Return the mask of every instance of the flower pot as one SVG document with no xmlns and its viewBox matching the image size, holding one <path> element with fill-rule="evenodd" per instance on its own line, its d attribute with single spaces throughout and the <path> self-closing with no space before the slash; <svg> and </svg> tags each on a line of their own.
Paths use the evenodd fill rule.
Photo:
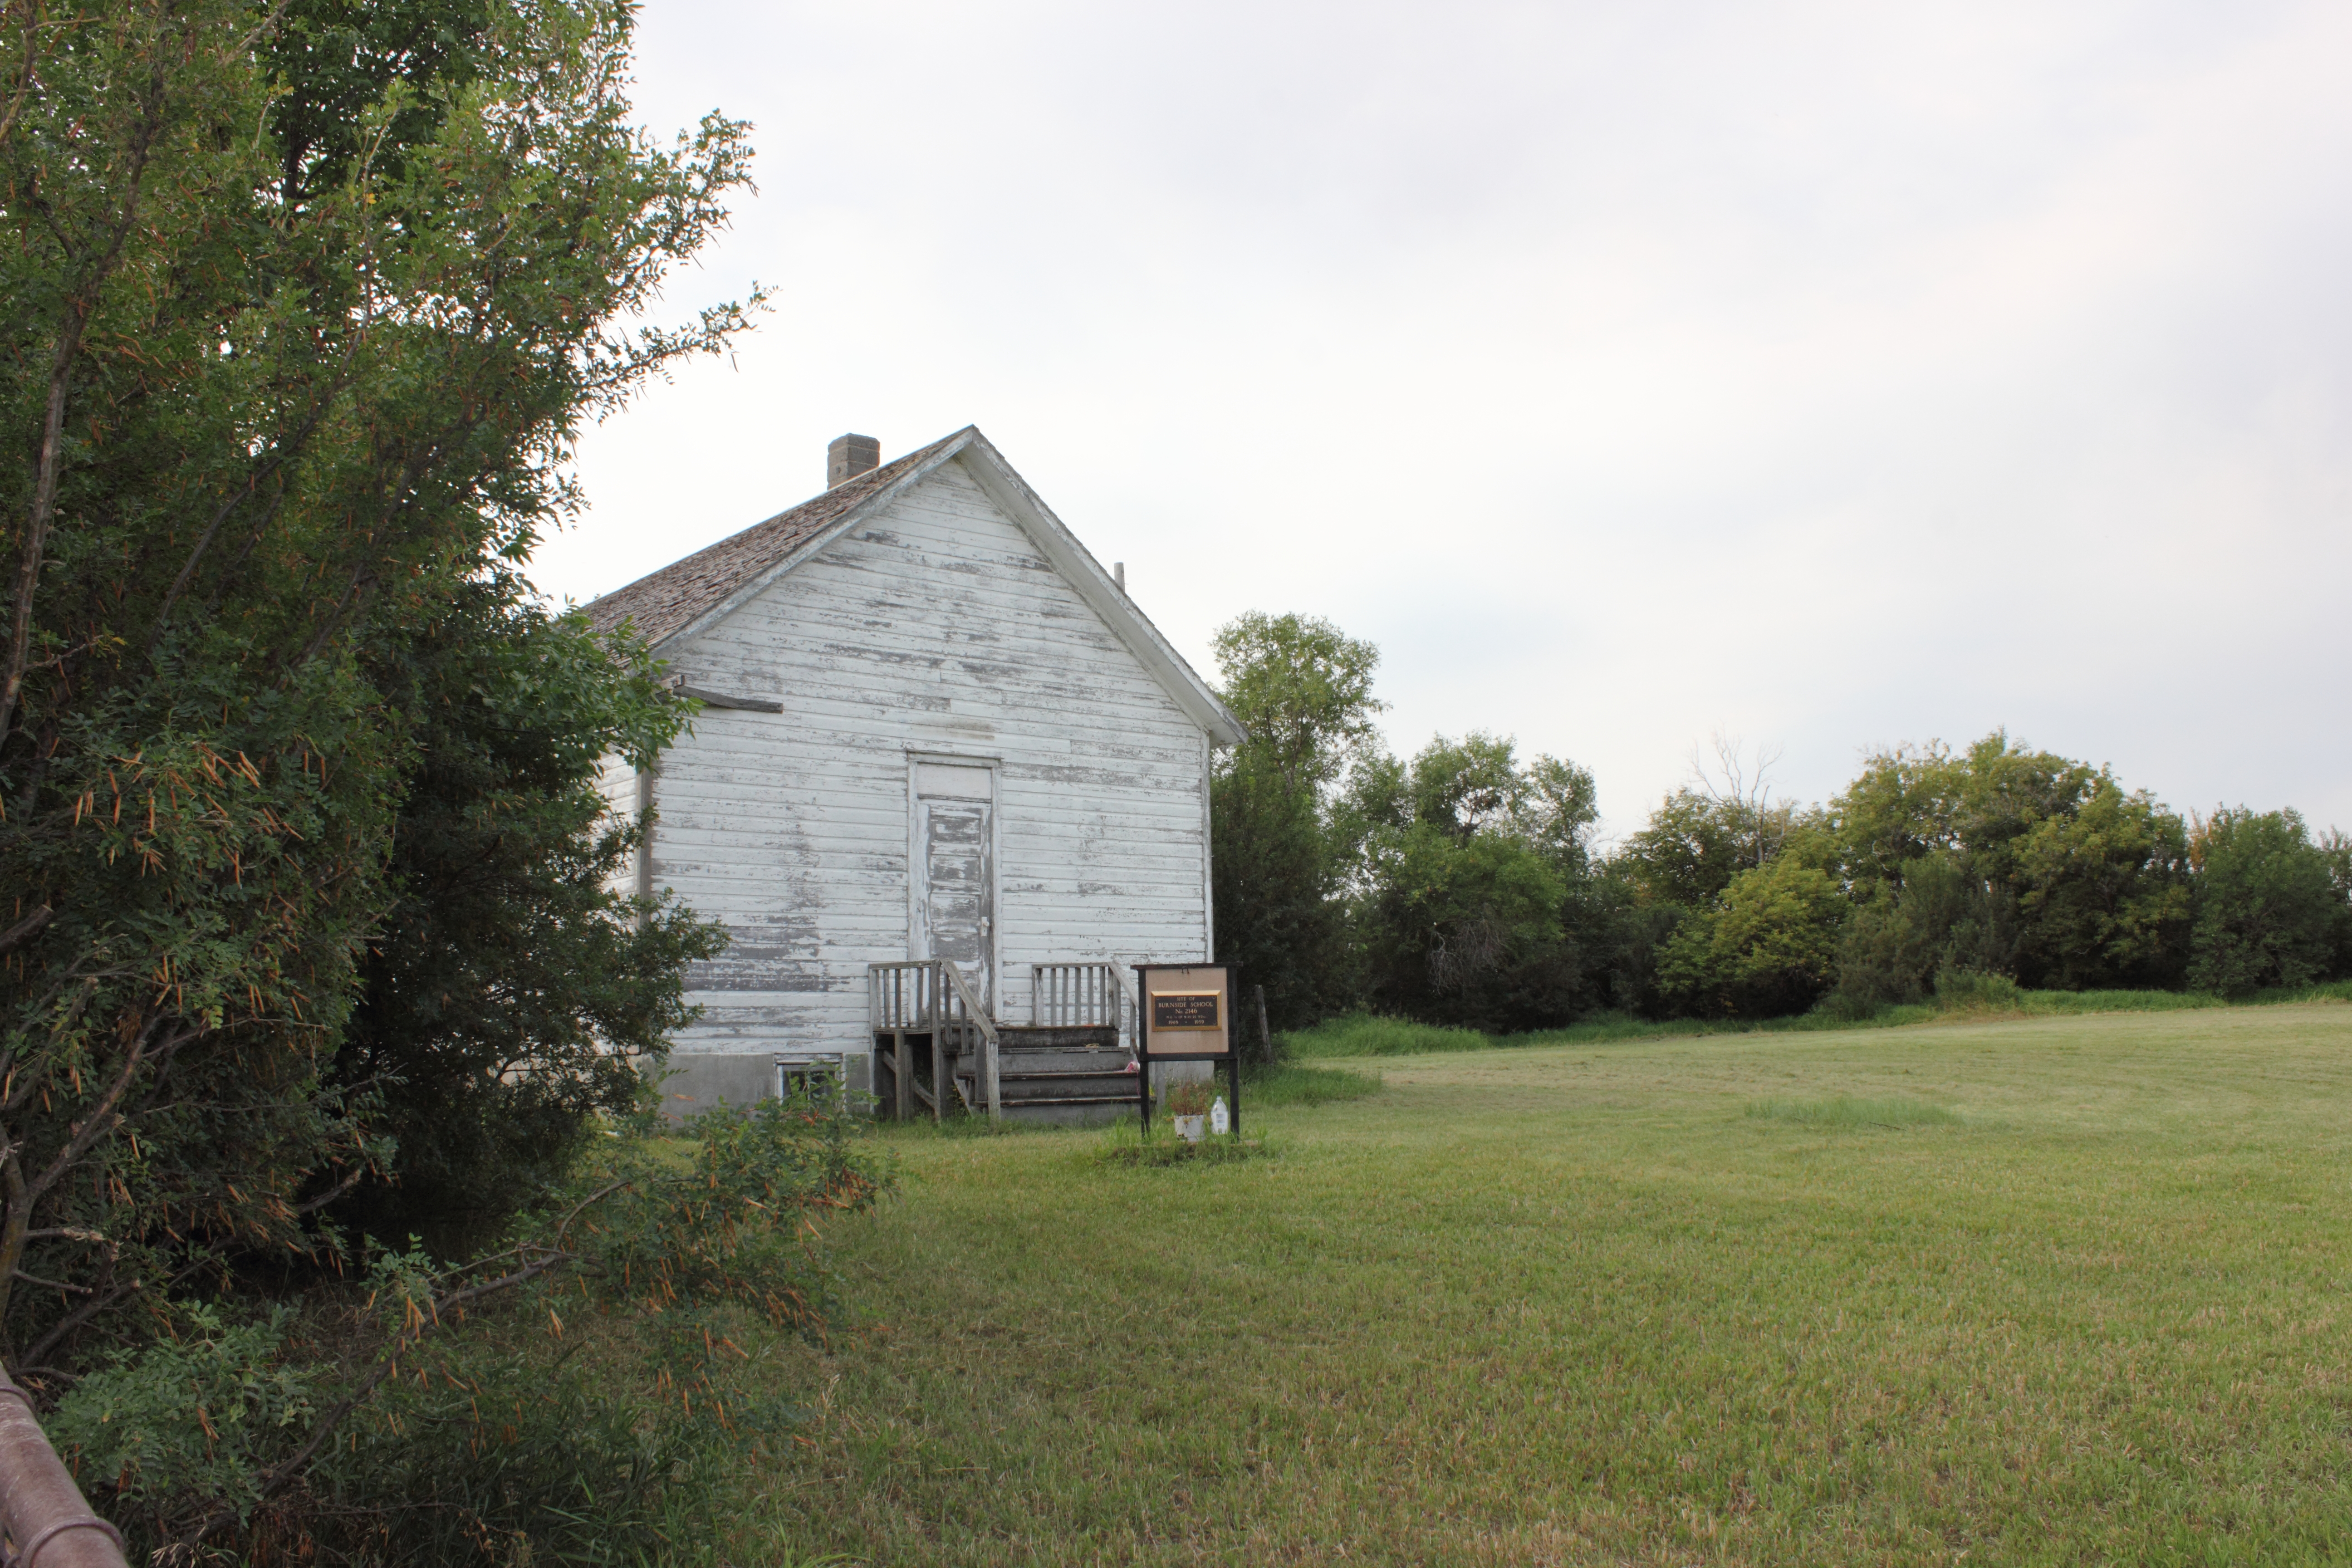
<svg viewBox="0 0 2352 1568">
<path fill-rule="evenodd" d="M 1199 1143 L 1203 1138 L 1205 1118 L 1202 1114 L 1189 1115 L 1176 1115 L 1171 1118 L 1176 1133 L 1189 1142 Z"/>
</svg>

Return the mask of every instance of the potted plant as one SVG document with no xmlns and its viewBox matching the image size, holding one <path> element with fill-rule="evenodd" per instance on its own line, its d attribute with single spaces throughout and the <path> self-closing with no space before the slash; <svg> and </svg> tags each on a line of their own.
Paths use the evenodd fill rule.
<svg viewBox="0 0 2352 1568">
<path fill-rule="evenodd" d="M 1205 1118 L 1214 1095 L 1213 1080 L 1203 1079 L 1183 1080 L 1170 1085 L 1165 1100 L 1176 1132 L 1189 1142 L 1199 1143 L 1203 1137 Z"/>
</svg>

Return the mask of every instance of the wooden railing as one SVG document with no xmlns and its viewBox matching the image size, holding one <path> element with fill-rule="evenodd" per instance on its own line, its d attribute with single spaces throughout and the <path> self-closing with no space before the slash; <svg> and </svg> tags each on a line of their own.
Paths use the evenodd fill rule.
<svg viewBox="0 0 2352 1568">
<path fill-rule="evenodd" d="M 1031 1023 L 1040 1026 L 1112 1026 L 1120 1029 L 1123 1038 L 1129 1037 L 1129 997 L 1116 964 L 1097 963 L 1043 963 L 1032 964 Z"/>
<path fill-rule="evenodd" d="M 911 1067 L 907 1035 L 925 1034 L 930 1037 L 932 1058 L 932 1108 L 935 1117 L 942 1115 L 951 1071 L 950 1058 L 975 1051 L 978 1087 L 992 1121 L 1001 1121 L 999 1029 L 956 964 L 944 959 L 869 963 L 869 1015 L 871 1034 L 897 1036 L 897 1054 L 893 1068 L 898 1100 L 891 1113 L 904 1118 L 911 1110 L 912 1089 Z"/>
<path fill-rule="evenodd" d="M 983 1037 L 979 1071 L 991 1122 L 1001 1122 L 1000 1059 L 998 1027 L 972 992 L 958 966 L 950 961 L 940 963 L 952 992 L 954 1008 L 961 1013 L 961 1023 L 967 1044 L 971 1029 L 976 1027 Z"/>
<path fill-rule="evenodd" d="M 899 963 L 876 963 L 868 965 L 870 1022 L 875 1032 L 900 1029 L 929 1029 L 940 1014 L 937 999 L 940 989 L 937 961 L 913 961 Z"/>
</svg>

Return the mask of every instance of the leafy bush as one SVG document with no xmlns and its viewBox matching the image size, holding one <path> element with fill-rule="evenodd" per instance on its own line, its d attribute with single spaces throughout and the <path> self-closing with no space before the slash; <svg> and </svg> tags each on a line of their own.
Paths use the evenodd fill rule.
<svg viewBox="0 0 2352 1568">
<path fill-rule="evenodd" d="M 445 1268 L 420 1249 L 373 1257 L 361 1296 L 233 1318 L 225 1303 L 188 1309 L 169 1336 L 121 1353 L 65 1394 L 50 1427 L 95 1501 L 147 1551 L 227 1542 L 243 1551 L 356 1564 L 508 1560 L 536 1552 L 583 1563 L 660 1556 L 661 1521 L 694 1502 L 696 1476 L 715 1477 L 731 1450 L 773 1439 L 791 1416 L 770 1386 L 729 1384 L 725 1369 L 746 1321 L 820 1335 L 838 1307 L 815 1218 L 869 1205 L 891 1178 L 859 1145 L 865 1127 L 838 1095 L 763 1102 L 751 1113 L 710 1112 L 676 1140 L 642 1122 L 593 1152 L 563 1184 L 521 1212 L 500 1250 Z"/>
<path fill-rule="evenodd" d="M 121 1350 L 79 1381 L 47 1424 L 53 1444 L 70 1460 L 86 1492 L 115 1500 L 110 1520 L 132 1536 L 162 1538 L 184 1499 L 215 1500 L 248 1515 L 263 1502 L 268 1471 L 314 1425 L 329 1369 L 288 1359 L 289 1309 L 276 1306 L 244 1321 L 230 1321 L 220 1305 L 199 1303 L 186 1310 L 178 1335 L 135 1350 Z"/>
<path fill-rule="evenodd" d="M 217 1310 L 196 1308 L 182 1337 L 123 1354 L 75 1388 L 49 1424 L 58 1447 L 135 1546 L 150 1550 L 185 1534 L 209 1512 L 226 1508 L 240 1522 L 244 1555 L 252 1560 L 420 1565 L 536 1557 L 571 1563 L 641 1561 L 660 1556 L 664 1519 L 704 1495 L 691 1481 L 718 1472 L 706 1453 L 716 1429 L 641 1399 L 625 1373 L 614 1388 L 542 1330 L 461 1337 L 441 1342 L 410 1376 L 394 1376 L 335 1433 L 329 1450 L 307 1473 L 273 1489 L 269 1479 L 312 1435 L 337 1369 L 311 1356 L 323 1347 L 290 1340 L 283 1309 L 242 1324 L 226 1324 Z"/>
<path fill-rule="evenodd" d="M 1759 1017 L 1802 1012 L 1825 994 L 1831 983 L 1849 905 L 1837 886 L 1822 871 L 1786 856 L 1735 876 L 1717 906 L 1695 911 L 1675 932 L 1659 961 L 1659 981 L 1663 993 L 1692 1014 Z"/>
<path fill-rule="evenodd" d="M 422 1382 L 402 1381 L 349 1426 L 346 1446 L 310 1475 L 307 1484 L 248 1524 L 253 1554 L 419 1568 L 473 1561 L 585 1563 L 658 1562 L 670 1555 L 673 1528 L 706 1510 L 728 1463 L 726 1429 L 645 1397 L 622 1366 L 588 1366 L 550 1334 L 509 1334 L 507 1342 L 469 1342 L 434 1361 Z"/>
<path fill-rule="evenodd" d="M 2014 897 L 1976 879 L 1963 855 L 1941 850 L 1904 863 L 1898 880 L 1864 884 L 1839 950 L 1836 1004 L 1847 1016 L 1863 1016 L 1878 1005 L 1916 1004 L 1925 998 L 1942 972 L 2007 973 L 2014 967 L 2018 940 Z"/>
<path fill-rule="evenodd" d="M 1366 947 L 1375 1004 L 1436 1022 L 1478 1028 L 1522 1027 L 1573 1014 L 1578 976 L 1559 939 L 1566 885 L 1559 870 L 1534 848 L 1497 833 L 1457 834 L 1438 826 L 1418 822 L 1380 836 L 1370 858 L 1372 935 Z"/>
<path fill-rule="evenodd" d="M 1937 974 L 1935 991 L 1937 1005 L 1946 1011 L 2019 1011 L 2025 1004 L 2025 992 L 2007 975 L 1975 971 L 1947 969 Z"/>
<path fill-rule="evenodd" d="M 362 959 L 358 1003 L 332 1069 L 335 1082 L 372 1087 L 371 1128 L 396 1142 L 397 1158 L 332 1206 L 333 1218 L 395 1247 L 419 1234 L 439 1257 L 458 1257 L 494 1233 L 516 1204 L 562 1173 L 603 1116 L 626 1114 L 644 1087 L 632 1058 L 659 1051 L 690 1015 L 681 997 L 686 964 L 722 950 L 725 932 L 670 899 L 648 904 L 614 890 L 644 826 L 612 816 L 600 770 L 607 755 L 646 763 L 684 727 L 685 712 L 647 674 L 632 675 L 580 616 L 549 616 L 518 578 L 469 583 L 394 648 L 380 651 L 377 680 L 418 717 L 387 879 L 392 897 Z"/>
</svg>

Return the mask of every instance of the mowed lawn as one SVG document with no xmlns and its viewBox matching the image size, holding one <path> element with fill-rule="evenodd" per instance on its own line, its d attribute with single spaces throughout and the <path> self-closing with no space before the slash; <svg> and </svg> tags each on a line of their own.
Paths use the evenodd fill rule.
<svg viewBox="0 0 2352 1568">
<path fill-rule="evenodd" d="M 903 1163 L 904 1190 L 879 1213 L 838 1226 L 853 1330 L 829 1352 L 787 1352 L 778 1373 L 814 1390 L 802 1443 L 754 1478 L 729 1547 L 739 1563 L 838 1553 L 870 1563 L 2290 1563 L 2352 1560 L 2352 1006 L 2324 1005 L 1477 1052 L 1361 1063 L 1388 1085 L 1371 1099 L 1255 1117 L 1274 1157 L 1222 1167 L 1108 1168 L 1092 1161 L 1093 1133 L 960 1137 L 884 1131 Z M 1804 1118 L 1838 1096 L 1949 1109 L 1958 1124 L 1826 1126 Z"/>
</svg>

